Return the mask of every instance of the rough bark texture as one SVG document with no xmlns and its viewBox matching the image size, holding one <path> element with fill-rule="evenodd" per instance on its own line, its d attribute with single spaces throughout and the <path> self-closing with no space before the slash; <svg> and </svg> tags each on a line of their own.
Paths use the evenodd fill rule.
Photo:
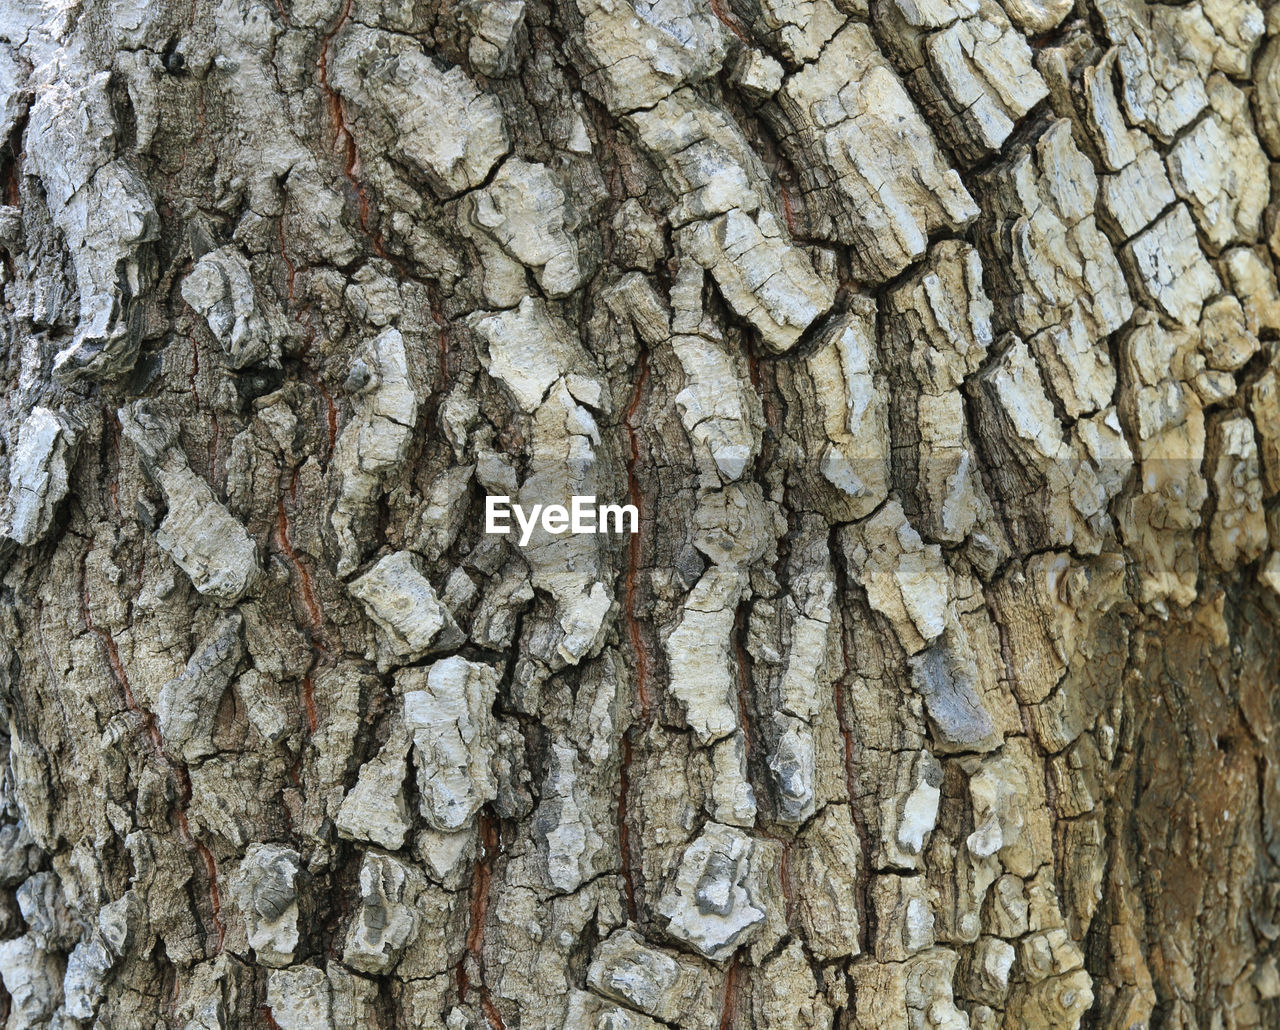
<svg viewBox="0 0 1280 1030">
<path fill-rule="evenodd" d="M 1280 154 L 1280 13 L 1242 0 L 533 0 L 13 0 L 0 5 L 0 234 L 5 393 L 0 405 L 0 683 L 6 726 L 0 805 L 0 971 L 10 1027 L 523 1028 L 1236 1028 L 1280 1026 L 1280 359 L 1271 180 Z M 493 493 L 544 505 L 587 494 L 640 509 L 637 535 L 486 536 L 483 504 Z"/>
</svg>

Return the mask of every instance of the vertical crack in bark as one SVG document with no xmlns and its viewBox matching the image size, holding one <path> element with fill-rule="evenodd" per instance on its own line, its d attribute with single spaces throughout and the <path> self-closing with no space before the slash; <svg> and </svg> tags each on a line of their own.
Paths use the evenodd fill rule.
<svg viewBox="0 0 1280 1030">
<path fill-rule="evenodd" d="M 188 337 L 191 347 L 192 366 L 189 378 L 189 386 L 192 397 L 193 409 L 197 415 L 200 410 L 200 402 L 197 384 L 200 366 L 199 357 L 199 348 L 194 331 L 188 333 Z M 184 304 L 184 308 L 188 316 L 193 319 L 197 317 L 189 305 Z"/>
<path fill-rule="evenodd" d="M 736 700 L 740 727 L 743 734 L 748 771 L 752 769 L 753 751 L 753 736 L 751 726 L 752 699 L 753 693 L 750 660 L 744 645 L 744 640 L 747 630 L 751 606 L 750 597 L 745 597 L 739 603 L 735 611 L 733 630 L 733 647 L 738 673 L 738 686 Z"/>
<path fill-rule="evenodd" d="M 121 512 L 118 500 L 120 472 L 120 444 L 121 428 L 119 420 L 114 410 L 108 409 L 105 421 L 110 435 L 108 450 L 111 457 L 110 463 L 112 467 L 109 492 L 112 509 L 118 518 Z"/>
<path fill-rule="evenodd" d="M 296 268 L 292 260 L 288 257 L 285 234 L 285 222 L 287 209 L 283 206 L 277 224 L 277 229 L 279 252 L 286 269 L 286 294 L 289 306 L 292 310 L 296 305 Z M 294 317 L 300 319 L 300 313 Z"/>
<path fill-rule="evenodd" d="M 219 475 L 218 454 L 221 430 L 220 423 L 216 410 L 210 409 L 211 430 L 210 451 L 210 486 L 220 498 L 225 493 L 225 489 L 219 487 L 220 480 L 225 484 L 225 478 Z"/>
<path fill-rule="evenodd" d="M 451 343 L 449 335 L 450 323 L 444 312 L 440 296 L 438 281 L 428 278 L 425 282 L 431 318 L 438 329 L 438 356 L 440 381 L 435 392 L 439 394 L 447 390 L 452 379 L 448 364 Z"/>
<path fill-rule="evenodd" d="M 627 818 L 627 810 L 630 787 L 630 767 L 632 755 L 632 746 L 629 731 L 623 735 L 621 742 L 619 798 L 617 808 L 617 818 L 621 866 L 628 916 L 633 923 L 638 921 L 637 909 L 630 854 L 630 833 Z"/>
<path fill-rule="evenodd" d="M 625 584 L 625 611 L 629 641 L 636 661 L 635 672 L 636 695 L 639 706 L 639 722 L 624 733 L 621 742 L 619 793 L 616 816 L 618 828 L 621 869 L 624 884 L 628 916 L 635 923 L 638 919 L 632 863 L 632 844 L 627 818 L 629 800 L 633 734 L 647 730 L 652 717 L 652 701 L 649 690 L 652 658 L 636 613 L 636 597 L 642 557 L 644 518 L 644 499 L 636 468 L 640 455 L 638 413 L 650 373 L 648 349 L 642 346 L 638 358 L 638 372 L 633 392 L 623 416 L 628 436 L 629 455 L 626 464 L 629 503 L 636 507 L 638 523 L 641 531 L 630 535 L 628 543 L 628 563 Z"/>
<path fill-rule="evenodd" d="M 856 896 L 859 920 L 858 945 L 863 953 L 871 950 L 870 905 L 870 849 L 872 844 L 864 815 L 853 733 L 849 725 L 849 699 L 846 693 L 849 678 L 855 668 L 850 646 L 850 631 L 845 621 L 853 616 L 847 601 L 850 589 L 837 538 L 838 528 L 833 526 L 829 539 L 829 552 L 833 556 L 836 584 L 834 611 L 840 613 L 840 642 L 843 669 L 833 682 L 835 707 L 842 744 L 846 790 L 848 794 L 851 815 L 863 860 L 855 871 Z"/>
<path fill-rule="evenodd" d="M 799 238 L 797 218 L 788 183 L 789 176 L 778 175 L 778 191 L 785 223 L 789 234 L 794 239 Z"/>
<path fill-rule="evenodd" d="M 285 203 L 277 222 L 277 236 L 279 253 L 286 270 L 286 291 L 289 309 L 292 313 L 295 322 L 304 327 L 305 339 L 302 347 L 297 356 L 298 361 L 315 386 L 325 406 L 325 419 L 327 431 L 327 446 L 321 461 L 322 469 L 327 470 L 333 455 L 337 437 L 337 408 L 334 400 L 319 374 L 306 359 L 314 340 L 315 332 L 310 303 L 298 307 L 296 292 L 296 266 L 288 256 L 285 233 L 285 221 L 288 207 Z"/>
<path fill-rule="evenodd" d="M 134 695 L 127 675 L 120 658 L 117 645 L 111 633 L 104 628 L 96 626 L 92 618 L 90 597 L 88 592 L 87 563 L 92 544 L 91 540 L 82 560 L 81 569 L 81 612 L 86 626 L 99 640 L 103 646 L 114 679 L 121 692 L 127 710 L 140 721 L 156 757 L 164 761 L 163 742 L 154 714 L 139 704 Z"/>
<path fill-rule="evenodd" d="M 121 690 L 128 711 L 142 722 L 154 755 L 167 769 L 175 781 L 177 797 L 170 814 L 188 851 L 198 855 L 204 865 L 208 881 L 211 916 L 217 936 L 215 954 L 222 952 L 226 931 L 221 916 L 221 900 L 219 891 L 217 863 L 210 849 L 190 832 L 187 813 L 192 791 L 190 775 L 185 763 L 173 760 L 167 753 L 164 740 L 154 713 L 138 703 L 134 695 L 112 634 L 104 628 L 96 626 L 91 616 L 91 603 L 88 590 L 87 563 L 92 543 L 91 539 L 81 566 L 81 589 L 82 614 L 86 627 L 102 642 L 112 674 Z"/>
<path fill-rule="evenodd" d="M 226 929 L 221 917 L 221 901 L 216 860 L 208 846 L 194 837 L 190 830 L 185 809 L 191 798 L 191 786 L 189 777 L 184 767 L 182 781 L 185 788 L 185 794 L 182 806 L 177 808 L 175 812 L 180 834 L 188 849 L 198 854 L 203 861 L 208 879 L 212 920 L 217 933 L 215 955 L 221 953 L 225 941 Z"/>
<path fill-rule="evenodd" d="M 731 1030 L 737 1015 L 738 1001 L 737 981 L 740 963 L 740 951 L 734 953 L 725 976 L 723 996 L 718 1023 L 718 1030 Z"/>
<path fill-rule="evenodd" d="M 374 205 L 360 176 L 360 163 L 358 149 L 352 132 L 345 119 L 342 99 L 330 85 L 328 79 L 328 52 L 330 44 L 348 20 L 352 9 L 353 0 L 345 0 L 344 6 L 336 24 L 323 40 L 318 63 L 320 84 L 329 107 L 331 126 L 335 135 L 335 146 L 340 147 L 342 155 L 342 174 L 356 197 L 358 229 L 368 241 L 377 257 L 390 261 L 404 273 L 403 268 L 386 252 L 380 232 L 370 227 L 370 220 L 374 212 Z"/>
<path fill-rule="evenodd" d="M 333 454 L 337 436 L 337 409 L 332 396 L 318 375 L 312 370 L 312 378 L 325 404 L 325 413 L 327 433 L 327 450 L 322 467 L 327 468 Z"/>
<path fill-rule="evenodd" d="M 478 823 L 479 851 L 474 867 L 471 889 L 469 914 L 464 957 L 459 961 L 455 972 L 460 1003 L 464 1004 L 472 986 L 466 967 L 469 959 L 475 969 L 481 1011 L 490 1030 L 506 1030 L 500 1013 L 490 995 L 485 979 L 485 966 L 483 954 L 483 937 L 487 916 L 494 861 L 501 849 L 500 827 L 487 805 L 481 812 Z"/>
<path fill-rule="evenodd" d="M 322 647 L 323 633 L 323 615 L 315 599 L 310 575 L 292 547 L 289 535 L 289 521 L 282 496 L 278 501 L 278 511 L 277 532 L 279 545 L 282 551 L 293 565 L 299 577 L 301 595 L 308 617 L 313 646 Z M 291 503 L 296 503 L 296 488 L 297 474 L 296 469 L 291 479 L 290 492 Z"/>
<path fill-rule="evenodd" d="M 625 591 L 625 603 L 629 639 L 636 661 L 636 687 L 642 724 L 647 725 L 651 714 L 651 698 L 649 692 L 651 658 L 635 613 L 643 534 L 643 532 L 630 535 L 628 547 L 628 566 Z M 624 413 L 624 423 L 627 427 L 630 455 L 626 465 L 628 488 L 628 502 L 636 507 L 639 525 L 644 527 L 644 498 L 635 467 L 640 460 L 639 429 L 636 417 L 649 375 L 649 357 L 647 349 L 642 349 L 638 360 L 639 370 L 633 394 Z"/>
<path fill-rule="evenodd" d="M 312 659 L 302 681 L 300 697 L 307 719 L 308 734 L 314 733 L 318 725 L 312 677 L 321 655 L 326 652 L 323 640 L 324 615 L 315 599 L 310 575 L 292 546 L 289 537 L 289 519 L 285 509 L 284 496 L 277 499 L 276 537 L 278 550 L 291 564 L 298 577 L 300 597 L 308 617 Z M 291 499 L 296 497 L 296 470 L 290 486 Z"/>
</svg>

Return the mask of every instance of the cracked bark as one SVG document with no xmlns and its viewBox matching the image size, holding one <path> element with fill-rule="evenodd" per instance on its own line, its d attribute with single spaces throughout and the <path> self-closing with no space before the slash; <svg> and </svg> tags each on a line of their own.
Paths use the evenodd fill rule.
<svg viewBox="0 0 1280 1030">
<path fill-rule="evenodd" d="M 1280 673 L 1280 236 L 1270 187 L 1280 149 L 1280 18 L 1246 1 L 901 0 L 461 0 L 110 4 L 31 3 L 0 12 L 0 241 L 5 390 L 0 406 L 0 1004 L 8 1026 L 587 1028 L 1248 1028 L 1280 1023 Z M 485 535 L 485 494 L 550 505 L 583 493 L 639 509 L 636 536 Z"/>
</svg>

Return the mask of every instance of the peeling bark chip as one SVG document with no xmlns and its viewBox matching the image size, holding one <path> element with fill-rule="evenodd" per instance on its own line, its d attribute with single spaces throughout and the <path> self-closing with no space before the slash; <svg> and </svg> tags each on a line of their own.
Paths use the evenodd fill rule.
<svg viewBox="0 0 1280 1030">
<path fill-rule="evenodd" d="M 1280 1026 L 1280 262 L 1280 7 L 1255 0 L 85 0 L 0 2 L 0 1023 L 9 1028 L 572 1030 L 1267 1030 Z"/>
</svg>

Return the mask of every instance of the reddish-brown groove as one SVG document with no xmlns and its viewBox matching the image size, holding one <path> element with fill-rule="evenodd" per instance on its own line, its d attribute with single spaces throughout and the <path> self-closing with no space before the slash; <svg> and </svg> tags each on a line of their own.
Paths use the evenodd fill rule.
<svg viewBox="0 0 1280 1030">
<path fill-rule="evenodd" d="M 349 17 L 352 5 L 352 0 L 345 0 L 344 6 L 336 23 L 322 41 L 318 64 L 321 85 L 331 105 L 337 102 L 336 96 L 328 85 L 327 70 L 327 60 L 328 48 L 332 40 L 341 29 Z M 331 106 L 331 114 L 335 113 L 333 107 Z"/>
<path fill-rule="evenodd" d="M 306 715 L 309 732 L 313 734 L 318 726 L 318 719 L 315 701 L 314 681 L 312 676 L 309 672 L 303 679 L 301 687 L 301 696 Z"/>
<path fill-rule="evenodd" d="M 333 28 L 324 38 L 318 60 L 320 86 L 326 97 L 335 134 L 335 143 L 343 148 L 343 174 L 356 197 L 358 228 L 368 241 L 376 256 L 391 263 L 405 279 L 413 279 L 404 262 L 387 252 L 380 231 L 370 225 L 375 208 L 362 181 L 359 152 L 352 132 L 345 119 L 342 99 L 328 83 L 328 50 L 330 43 L 348 19 L 352 8 L 352 0 L 345 0 L 344 8 Z M 446 361 L 449 349 L 448 322 L 444 315 L 439 302 L 436 282 L 426 280 L 432 316 L 440 330 L 439 336 L 441 389 L 448 387 L 449 379 Z M 290 295 L 292 299 L 292 273 L 291 269 Z"/>
<path fill-rule="evenodd" d="M 383 246 L 380 236 L 369 227 L 372 205 L 365 189 L 359 178 L 359 156 L 354 137 L 345 120 L 341 99 L 329 84 L 327 62 L 329 45 L 348 19 L 352 6 L 352 0 L 346 0 L 344 7 L 334 27 L 324 38 L 318 60 L 319 79 L 329 107 L 331 122 L 335 132 L 335 143 L 343 148 L 343 174 L 354 192 L 357 200 L 359 227 L 370 243 L 376 255 L 381 258 L 390 260 Z"/>
<path fill-rule="evenodd" d="M 797 236 L 795 213 L 788 188 L 781 180 L 779 183 L 779 193 L 782 204 L 784 217 L 788 231 L 793 238 Z"/>
<path fill-rule="evenodd" d="M 795 908 L 796 904 L 791 854 L 796 841 L 783 839 L 779 870 L 784 902 L 784 915 L 788 927 L 795 925 Z"/>
<path fill-rule="evenodd" d="M 751 47 L 752 42 L 747 33 L 734 16 L 724 8 L 723 0 L 710 0 L 710 8 L 715 15 L 739 40 Z"/>
<path fill-rule="evenodd" d="M 505 1025 L 499 1011 L 486 991 L 482 996 L 481 1001 L 481 1006 L 487 1022 L 491 1030 L 505 1030 Z"/>
<path fill-rule="evenodd" d="M 10 169 L 10 173 L 5 185 L 6 191 L 6 199 L 8 206 L 19 207 L 21 198 L 18 178 L 20 165 L 19 155 L 15 157 L 14 163 Z"/>
<path fill-rule="evenodd" d="M 445 315 L 439 298 L 438 283 L 429 280 L 425 283 L 432 318 L 439 330 L 438 343 L 439 355 L 439 373 L 441 380 L 441 390 L 448 386 L 450 379 L 447 363 L 450 347 L 449 330 L 449 322 Z"/>
<path fill-rule="evenodd" d="M 289 539 L 289 523 L 284 504 L 284 498 L 280 497 L 277 503 L 277 539 L 279 550 L 289 561 L 298 573 L 302 601 L 307 612 L 313 644 L 318 646 L 323 629 L 323 615 L 315 599 L 309 574 L 294 550 Z"/>
<path fill-rule="evenodd" d="M 218 875 L 216 861 L 210 849 L 202 842 L 194 838 L 190 831 L 185 808 L 180 807 L 175 809 L 176 818 L 179 825 L 180 833 L 187 847 L 200 855 L 205 865 L 210 885 L 210 896 L 212 919 L 218 935 L 216 953 L 221 953 L 225 940 L 225 927 L 221 919 L 221 905 L 218 884 Z M 188 781 L 188 797 L 189 801 L 189 778 Z"/>
<path fill-rule="evenodd" d="M 283 495 L 278 498 L 276 533 L 278 548 L 298 573 L 299 593 L 308 618 L 310 642 L 312 650 L 312 661 L 305 673 L 299 691 L 300 702 L 306 717 L 308 737 L 318 729 L 318 717 L 315 701 L 313 674 L 320 657 L 327 649 L 324 642 L 324 616 L 315 598 L 311 577 L 292 545 L 289 536 L 289 521 Z M 291 505 L 296 507 L 297 475 L 296 469 L 290 481 L 288 492 Z M 300 780 L 296 777 L 296 764 L 293 773 L 295 785 L 301 787 Z"/>
<path fill-rule="evenodd" d="M 127 709 L 142 721 L 153 748 L 158 754 L 163 752 L 163 743 L 154 714 L 139 705 L 133 693 L 119 656 L 117 645 L 109 632 L 95 627 L 90 622 L 90 629 L 101 639 L 107 653 L 109 666 L 122 689 Z"/>
<path fill-rule="evenodd" d="M 729 1030 L 733 1023 L 736 1016 L 737 1005 L 736 984 L 739 966 L 739 956 L 736 951 L 730 964 L 726 975 L 720 1020 L 718 1026 L 720 1030 Z"/>
<path fill-rule="evenodd" d="M 481 1007 L 486 1019 L 495 1030 L 504 1030 L 504 1024 L 498 1011 L 491 999 L 484 981 L 483 936 L 488 906 L 493 863 L 500 846 L 498 826 L 488 811 L 482 810 L 478 825 L 479 849 L 474 867 L 471 893 L 469 919 L 465 943 L 466 954 L 457 966 L 456 973 L 460 1001 L 464 1003 L 471 986 L 465 967 L 466 957 L 470 957 L 479 976 L 478 988 Z"/>
<path fill-rule="evenodd" d="M 139 705 L 134 695 L 119 655 L 117 646 L 110 632 L 95 625 L 92 618 L 86 570 L 88 555 L 87 550 L 82 567 L 82 616 L 88 630 L 94 634 L 103 645 L 109 667 L 116 682 L 121 690 L 126 709 L 141 722 L 156 756 L 164 760 L 163 741 L 154 714 Z"/>
<path fill-rule="evenodd" d="M 96 635 L 103 644 L 113 676 L 121 689 L 126 707 L 133 715 L 142 721 L 154 754 L 168 769 L 178 785 L 178 799 L 170 813 L 177 825 L 179 833 L 188 849 L 199 854 L 204 862 L 209 880 L 210 899 L 212 918 L 218 935 L 217 952 L 221 952 L 225 939 L 225 927 L 221 919 L 221 906 L 216 861 L 207 846 L 194 838 L 190 830 L 186 812 L 191 796 L 191 779 L 185 764 L 173 760 L 165 753 L 163 737 L 154 714 L 139 704 L 134 696 L 118 652 L 117 646 L 110 632 L 93 624 L 86 571 L 88 554 L 86 550 L 82 575 L 82 613 L 87 629 Z"/>
<path fill-rule="evenodd" d="M 482 967 L 482 941 L 489 897 L 489 889 L 492 873 L 492 859 L 498 843 L 497 828 L 491 816 L 486 812 L 481 812 L 478 826 L 479 850 L 474 869 L 470 913 L 466 943 L 467 951 L 476 962 L 478 967 Z"/>
<path fill-rule="evenodd" d="M 266 1005 L 259 1006 L 259 1011 L 267 1025 L 268 1030 L 280 1030 L 279 1025 L 275 1020 L 270 1006 Z"/>
</svg>

